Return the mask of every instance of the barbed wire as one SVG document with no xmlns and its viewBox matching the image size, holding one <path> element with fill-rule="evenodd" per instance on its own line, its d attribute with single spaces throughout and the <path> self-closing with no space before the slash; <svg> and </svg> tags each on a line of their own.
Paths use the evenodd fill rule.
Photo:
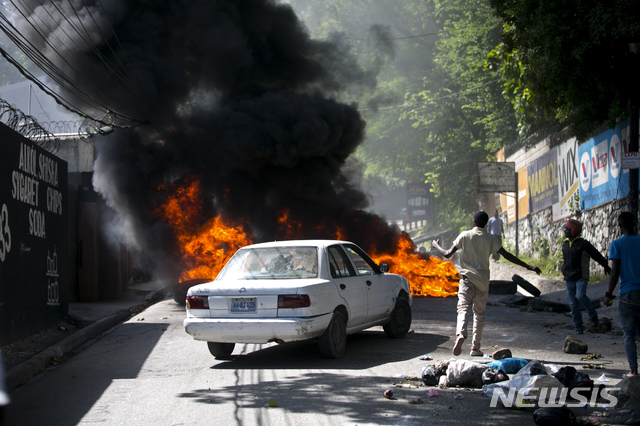
<svg viewBox="0 0 640 426">
<path fill-rule="evenodd" d="M 58 121 L 40 122 L 41 126 L 51 133 L 55 135 L 66 134 L 78 134 L 79 136 L 83 136 L 80 131 L 83 124 L 86 120 L 82 119 L 83 120 L 67 121 Z"/>
<path fill-rule="evenodd" d="M 27 115 L 18 109 L 13 107 L 6 101 L 0 99 L 0 121 L 10 128 L 26 138 L 31 140 L 39 146 L 53 154 L 56 154 L 60 146 L 60 139 L 41 126 L 33 116 Z"/>
</svg>

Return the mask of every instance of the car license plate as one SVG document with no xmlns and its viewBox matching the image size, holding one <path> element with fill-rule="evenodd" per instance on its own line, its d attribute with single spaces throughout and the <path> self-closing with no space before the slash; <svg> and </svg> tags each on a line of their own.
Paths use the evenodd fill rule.
<svg viewBox="0 0 640 426">
<path fill-rule="evenodd" d="M 231 305 L 230 312 L 255 312 L 256 310 L 257 298 L 232 298 L 231 301 Z"/>
</svg>

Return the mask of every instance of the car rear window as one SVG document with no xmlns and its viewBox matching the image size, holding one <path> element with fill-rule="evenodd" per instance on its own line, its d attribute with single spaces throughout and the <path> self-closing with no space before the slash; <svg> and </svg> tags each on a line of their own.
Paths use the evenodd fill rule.
<svg viewBox="0 0 640 426">
<path fill-rule="evenodd" d="M 318 270 L 317 249 L 313 247 L 268 247 L 260 248 L 241 249 L 233 256 L 218 275 L 215 280 L 234 280 L 283 279 L 304 279 L 317 278 Z"/>
</svg>

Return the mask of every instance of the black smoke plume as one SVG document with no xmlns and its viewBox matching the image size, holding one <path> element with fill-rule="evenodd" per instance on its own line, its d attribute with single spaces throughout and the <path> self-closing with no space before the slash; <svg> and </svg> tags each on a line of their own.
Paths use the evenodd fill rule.
<svg viewBox="0 0 640 426">
<path fill-rule="evenodd" d="M 342 167 L 363 139 L 366 125 L 354 106 L 337 102 L 337 95 L 354 84 L 375 84 L 374 76 L 360 70 L 344 43 L 312 40 L 290 7 L 270 0 L 139 0 L 83 3 L 101 29 L 92 39 L 65 43 L 78 49 L 57 64 L 68 72 L 87 93 L 114 104 L 114 112 L 146 120 L 148 124 L 95 139 L 98 152 L 93 184 L 117 213 L 122 235 L 133 247 L 164 263 L 172 254 L 171 234 L 152 213 L 163 197 L 158 185 L 174 182 L 189 175 L 199 175 L 203 185 L 203 202 L 209 217 L 220 215 L 231 224 L 241 223 L 260 241 L 279 239 L 277 219 L 285 208 L 302 225 L 300 238 L 335 237 L 326 231 L 340 226 L 344 237 L 378 253 L 391 251 L 399 237 L 397 231 L 389 227 L 381 217 L 362 211 L 367 205 L 367 196 L 350 182 Z M 110 68 L 97 63 L 121 64 L 117 79 Z M 52 27 L 52 43 L 64 40 L 57 29 Z M 88 15 L 76 11 L 67 14 L 80 20 Z M 319 230 L 318 224 L 332 224 Z"/>
</svg>

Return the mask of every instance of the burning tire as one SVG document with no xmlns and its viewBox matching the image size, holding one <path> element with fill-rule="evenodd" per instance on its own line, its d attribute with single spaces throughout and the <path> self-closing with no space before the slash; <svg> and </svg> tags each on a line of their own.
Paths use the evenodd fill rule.
<svg viewBox="0 0 640 426">
<path fill-rule="evenodd" d="M 346 348 L 346 320 L 342 312 L 336 310 L 326 330 L 319 338 L 319 346 L 322 356 L 326 358 L 336 359 L 341 357 L 344 353 Z"/>
<path fill-rule="evenodd" d="M 407 299 L 403 297 L 399 297 L 396 302 L 396 304 L 390 316 L 390 321 L 383 326 L 384 331 L 387 336 L 394 338 L 404 337 L 409 331 L 412 320 L 412 315 L 411 308 Z"/>
<path fill-rule="evenodd" d="M 231 358 L 231 355 L 235 347 L 235 343 L 227 343 L 211 342 L 207 342 L 208 348 L 210 352 L 216 359 L 227 360 Z"/>
</svg>

